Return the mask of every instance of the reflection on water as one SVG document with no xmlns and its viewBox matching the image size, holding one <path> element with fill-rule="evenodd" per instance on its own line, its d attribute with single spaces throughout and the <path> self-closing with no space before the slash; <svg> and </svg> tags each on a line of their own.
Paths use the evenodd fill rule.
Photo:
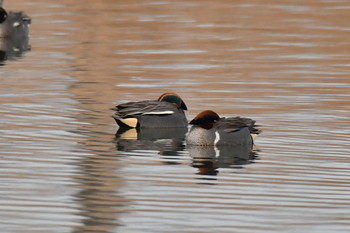
<svg viewBox="0 0 350 233">
<path fill-rule="evenodd" d="M 213 146 L 192 146 L 192 145 L 187 148 L 191 157 L 193 158 L 192 166 L 198 168 L 198 174 L 207 175 L 216 175 L 219 168 L 242 168 L 242 165 L 251 164 L 257 156 L 256 149 L 253 150 L 253 147 L 250 145 L 226 146 L 215 147 Z"/>
<path fill-rule="evenodd" d="M 114 229 L 120 224 L 118 220 L 119 214 L 124 212 L 129 200 L 121 194 L 116 192 L 122 184 L 116 172 L 119 166 L 116 160 L 110 156 L 88 156 L 78 164 L 81 170 L 79 170 L 78 175 L 75 179 L 76 186 L 81 190 L 74 195 L 74 200 L 80 204 L 79 210 L 79 215 L 82 217 L 81 222 L 82 227 L 77 228 L 74 232 L 108 232 Z"/>
<path fill-rule="evenodd" d="M 13 39 L 5 38 L 0 38 L 0 66 L 4 61 L 9 60 L 14 60 L 21 57 L 26 52 L 30 50 L 29 39 L 30 38 L 11 38 Z"/>
<path fill-rule="evenodd" d="M 184 146 L 183 145 L 187 128 L 175 128 L 143 129 L 126 129 L 120 128 L 116 134 L 116 139 L 117 149 L 121 151 L 146 150 L 156 150 L 163 154 L 167 151 L 174 151 L 174 152 L 183 150 Z"/>
<path fill-rule="evenodd" d="M 130 129 L 120 128 L 116 134 L 115 141 L 117 150 L 126 152 L 143 151 L 146 153 L 151 153 L 155 151 L 162 156 L 164 161 L 166 161 L 168 157 L 172 159 L 176 156 L 181 156 L 181 151 L 187 150 L 192 159 L 192 166 L 198 169 L 198 174 L 207 175 L 216 175 L 218 171 L 218 168 L 240 168 L 244 165 L 252 163 L 257 156 L 257 149 L 253 146 L 249 145 L 227 146 L 201 146 L 187 145 L 185 148 L 185 136 L 187 132 L 187 128 L 143 129 Z"/>
<path fill-rule="evenodd" d="M 4 232 L 282 232 L 348 232 L 350 227 L 349 126 L 350 97 L 349 90 L 349 3 L 345 1 L 266 2 L 252 1 L 164 1 L 143 0 L 139 1 L 35 1 L 6 1 L 7 9 L 22 9 L 33 18 L 30 42 L 33 49 L 22 58 L 6 62 L 0 68 L 0 184 L 0 228 Z M 185 131 L 119 131 L 108 108 L 118 103 L 152 98 L 165 92 L 175 92 L 181 95 L 189 109 L 187 116 L 190 120 L 202 110 L 211 109 L 223 116 L 238 115 L 256 120 L 263 128 L 264 133 L 255 140 L 260 152 L 253 148 L 187 147 L 184 143 Z M 15 45 L 16 54 L 24 51 L 27 45 Z M 14 45 L 1 45 L 1 49 L 11 51 Z M 7 59 L 11 59 L 11 52 L 7 52 Z"/>
</svg>

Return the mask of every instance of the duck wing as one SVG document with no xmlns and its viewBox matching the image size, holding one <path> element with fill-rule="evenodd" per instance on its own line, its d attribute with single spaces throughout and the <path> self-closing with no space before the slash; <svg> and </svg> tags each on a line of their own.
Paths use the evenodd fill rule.
<svg viewBox="0 0 350 233">
<path fill-rule="evenodd" d="M 129 117 L 133 117 L 143 115 L 164 115 L 173 114 L 176 107 L 173 105 L 169 103 L 150 100 L 146 100 L 144 101 L 130 102 L 121 104 L 112 109 L 116 111 L 116 113 L 115 114 L 123 118 Z"/>
<path fill-rule="evenodd" d="M 222 118 L 216 123 L 218 128 L 223 130 L 228 133 L 233 132 L 235 132 L 240 130 L 243 128 L 248 127 L 251 134 L 258 134 L 262 131 L 257 128 L 259 126 L 255 125 L 256 121 L 249 118 L 246 118 L 237 116 L 237 117 Z"/>
</svg>

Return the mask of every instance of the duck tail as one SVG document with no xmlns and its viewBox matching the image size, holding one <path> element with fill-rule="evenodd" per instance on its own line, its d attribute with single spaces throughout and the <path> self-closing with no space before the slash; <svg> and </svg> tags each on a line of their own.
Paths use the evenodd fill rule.
<svg viewBox="0 0 350 233">
<path fill-rule="evenodd" d="M 122 118 L 115 114 L 113 115 L 112 116 L 116 122 L 119 126 L 119 127 L 124 128 L 137 128 L 138 124 L 138 119 L 136 118 Z"/>
</svg>

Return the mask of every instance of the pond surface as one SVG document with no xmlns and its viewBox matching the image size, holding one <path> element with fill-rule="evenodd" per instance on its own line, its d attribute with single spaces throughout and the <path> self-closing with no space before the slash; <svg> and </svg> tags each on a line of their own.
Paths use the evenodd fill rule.
<svg viewBox="0 0 350 233">
<path fill-rule="evenodd" d="M 22 10 L 32 17 L 30 50 L 12 55 L 0 65 L 0 184 L 0 228 L 2 232 L 233 232 L 239 233 L 264 232 L 349 232 L 350 224 L 350 18 L 348 1 L 229 1 L 173 1 L 135 0 L 73 1 L 18 0 L 5 2 L 4 7 L 9 10 Z M 211 109 L 223 116 L 243 116 L 255 119 L 264 131 L 256 140 L 253 150 L 245 148 L 212 148 L 206 149 L 190 148 L 183 143 L 184 132 L 119 132 L 109 108 L 121 102 L 145 99 L 155 99 L 164 92 L 176 92 L 184 99 L 189 109 L 186 116 L 191 120 L 200 110 Z"/>
</svg>

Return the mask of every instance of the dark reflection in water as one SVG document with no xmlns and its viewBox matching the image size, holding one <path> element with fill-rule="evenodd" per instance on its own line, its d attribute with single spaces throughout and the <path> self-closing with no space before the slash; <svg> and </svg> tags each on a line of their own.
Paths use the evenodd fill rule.
<svg viewBox="0 0 350 233">
<path fill-rule="evenodd" d="M 129 152 L 138 150 L 157 151 L 164 159 L 165 163 L 170 164 L 177 164 L 173 159 L 180 155 L 180 151 L 187 150 L 192 158 L 192 166 L 199 169 L 197 174 L 204 175 L 217 175 L 219 168 L 240 168 L 244 165 L 252 163 L 257 156 L 257 150 L 255 146 L 247 145 L 225 146 L 216 147 L 214 146 L 199 146 L 189 145 L 185 146 L 184 142 L 187 131 L 187 128 L 154 129 L 127 129 L 119 128 L 115 136 L 115 141 L 118 152 L 119 151 Z"/>
<path fill-rule="evenodd" d="M 120 190 L 125 181 L 121 178 L 121 165 L 116 157 L 116 153 L 113 142 L 113 134 L 105 133 L 102 128 L 104 125 L 98 124 L 97 121 L 101 112 L 97 111 L 90 111 L 86 110 L 84 114 L 80 114 L 76 117 L 82 122 L 91 122 L 88 124 L 82 124 L 79 128 L 75 130 L 76 134 L 84 135 L 84 139 L 79 141 L 78 145 L 81 152 L 81 157 L 74 163 L 77 168 L 74 178 L 74 187 L 79 190 L 74 194 L 73 199 L 78 205 L 80 224 L 74 229 L 73 233 L 88 232 L 115 232 L 116 227 L 120 226 L 119 217 L 121 213 L 126 213 L 129 200 L 122 194 Z M 100 104 L 92 101 L 86 104 L 85 100 L 79 100 L 83 106 L 88 105 Z"/>
<path fill-rule="evenodd" d="M 118 220 L 118 215 L 125 209 L 126 199 L 121 195 L 117 191 L 121 184 L 121 181 L 116 174 L 115 171 L 118 167 L 117 161 L 111 156 L 102 156 L 89 156 L 84 160 L 79 163 L 81 170 L 80 172 L 81 176 L 76 178 L 76 182 L 80 184 L 78 187 L 82 190 L 75 195 L 76 201 L 80 202 L 80 211 L 79 215 L 83 217 L 82 223 L 82 227 L 75 230 L 74 232 L 113 232 L 113 229 L 119 225 Z"/>
<path fill-rule="evenodd" d="M 165 155 L 172 155 L 177 154 L 177 151 L 182 151 L 184 148 L 184 141 L 187 128 L 181 128 L 159 129 L 125 129 L 119 128 L 116 134 L 115 140 L 117 147 L 119 151 L 147 150 L 157 150 L 160 154 Z"/>
<path fill-rule="evenodd" d="M 205 175 L 217 175 L 219 168 L 240 168 L 244 165 L 252 163 L 257 156 L 257 151 L 252 146 L 248 145 L 226 146 L 215 147 L 213 146 L 195 146 L 191 145 L 187 147 L 190 155 L 193 159 L 192 166 L 198 168 L 198 174 Z"/>
<path fill-rule="evenodd" d="M 15 37 L 13 38 L 0 38 L 0 65 L 3 65 L 5 60 L 15 60 L 23 56 L 26 52 L 30 51 L 29 38 L 30 37 L 21 37 L 19 38 Z"/>
</svg>

